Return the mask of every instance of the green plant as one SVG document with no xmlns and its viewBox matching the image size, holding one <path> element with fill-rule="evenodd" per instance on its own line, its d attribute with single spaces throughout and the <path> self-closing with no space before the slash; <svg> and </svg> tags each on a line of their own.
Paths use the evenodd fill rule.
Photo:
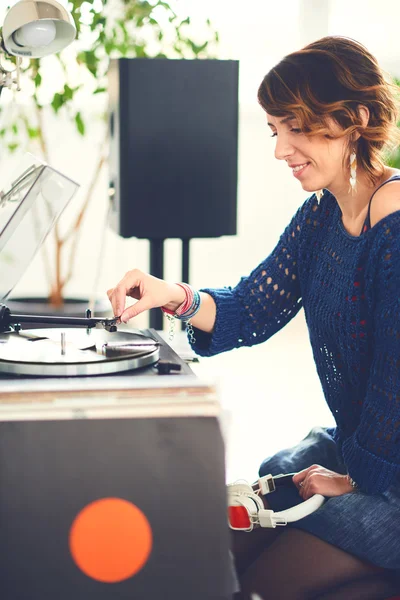
<svg viewBox="0 0 400 600">
<path fill-rule="evenodd" d="M 393 168 L 400 169 L 400 146 L 399 144 L 396 148 L 389 153 L 386 160 L 386 164 L 391 167 Z M 400 79 L 396 78 L 393 78 L 394 83 L 398 86 L 399 90 L 399 94 L 398 95 L 400 100 Z M 400 120 L 397 124 L 397 125 L 400 130 Z M 400 105 L 400 101 L 399 99 L 399 103 Z"/>
<path fill-rule="evenodd" d="M 75 99 L 87 90 L 92 94 L 103 97 L 105 112 L 107 92 L 107 72 L 110 59 L 122 57 L 195 58 L 213 57 L 218 41 L 218 35 L 208 20 L 202 26 L 201 40 L 194 39 L 191 17 L 180 18 L 170 4 L 161 0 L 150 2 L 146 0 L 69 0 L 68 6 L 77 27 L 77 39 L 71 46 L 59 55 L 43 59 L 35 59 L 22 66 L 21 88 L 31 88 L 28 102 L 20 102 L 22 92 L 17 92 L 10 104 L 1 110 L 0 142 L 10 153 L 19 148 L 39 150 L 46 161 L 50 162 L 46 130 L 46 111 L 51 110 L 58 115 L 66 114 L 81 136 L 85 135 L 90 127 Z M 104 136 L 93 170 L 93 175 L 78 213 L 72 221 L 71 227 L 62 235 L 58 223 L 54 229 L 55 257 L 50 257 L 47 250 L 44 255 L 46 271 L 49 282 L 49 299 L 52 304 L 58 306 L 62 304 L 65 287 L 72 277 L 75 261 L 77 245 L 82 228 L 82 223 L 93 193 L 95 183 L 107 160 L 107 125 L 103 119 Z M 51 88 L 52 82 L 42 74 L 42 61 L 56 61 L 61 75 L 61 84 L 51 92 L 50 99 L 43 100 L 43 91 Z M 72 72 L 76 73 L 77 67 L 84 83 L 74 83 Z M 63 259 L 68 251 L 68 260 Z"/>
</svg>

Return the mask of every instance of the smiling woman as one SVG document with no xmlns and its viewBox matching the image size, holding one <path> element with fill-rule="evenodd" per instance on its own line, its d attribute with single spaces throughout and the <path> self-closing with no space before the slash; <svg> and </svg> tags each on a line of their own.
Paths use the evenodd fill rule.
<svg viewBox="0 0 400 600">
<path fill-rule="evenodd" d="M 321 39 L 286 57 L 266 75 L 258 90 L 258 101 L 268 115 L 268 123 L 273 132 L 273 136 L 279 136 L 275 153 L 276 158 L 286 160 L 295 177 L 300 180 L 304 191 L 330 189 L 335 195 L 347 185 L 346 164 L 356 144 L 358 151 L 353 153 L 359 169 L 357 184 L 362 187 L 360 196 L 361 202 L 342 203 L 342 211 L 352 230 L 365 216 L 366 204 L 372 192 L 390 173 L 385 167 L 382 160 L 382 148 L 396 146 L 400 140 L 396 122 L 397 113 L 394 92 L 398 94 L 398 88 L 386 81 L 375 59 L 366 48 L 350 39 L 330 37 Z"/>
<path fill-rule="evenodd" d="M 342 587 L 378 573 L 383 576 L 400 570 L 400 357 L 400 172 L 385 166 L 382 151 L 396 139 L 397 108 L 392 85 L 386 81 L 374 57 L 358 42 L 342 37 L 326 37 L 286 57 L 266 75 L 257 94 L 275 140 L 275 158 L 285 161 L 304 190 L 312 193 L 295 214 L 272 253 L 234 287 L 194 290 L 185 284 L 170 284 L 133 269 L 108 293 L 115 314 L 125 321 L 152 307 L 160 306 L 170 317 L 189 322 L 189 340 L 197 354 L 210 356 L 235 348 L 259 344 L 274 336 L 304 307 L 315 364 L 327 403 L 337 424 L 333 429 L 314 428 L 304 441 L 265 460 L 259 469 L 260 476 L 294 473 L 290 488 L 281 488 L 268 497 L 268 508 L 279 512 L 321 493 L 327 499 L 321 508 L 281 530 L 234 531 L 233 549 L 241 590 L 236 600 L 249 600 L 256 591 L 261 597 L 284 600 L 321 598 L 335 590 L 333 598 L 372 598 Z M 137 303 L 124 310 L 126 295 L 137 299 Z M 252 518 L 260 525 L 259 500 Z M 385 597 L 380 589 L 373 598 Z M 252 487 L 246 498 L 252 501 Z"/>
</svg>

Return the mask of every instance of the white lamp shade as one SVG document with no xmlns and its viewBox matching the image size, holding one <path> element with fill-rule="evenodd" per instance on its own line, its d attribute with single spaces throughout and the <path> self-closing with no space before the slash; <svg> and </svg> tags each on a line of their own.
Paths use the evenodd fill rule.
<svg viewBox="0 0 400 600">
<path fill-rule="evenodd" d="M 40 58 L 60 51 L 71 43 L 76 38 L 76 29 L 72 18 L 69 12 L 55 0 L 21 0 L 10 8 L 4 20 L 3 29 L 3 42 L 6 50 L 10 55 L 32 58 Z"/>
</svg>

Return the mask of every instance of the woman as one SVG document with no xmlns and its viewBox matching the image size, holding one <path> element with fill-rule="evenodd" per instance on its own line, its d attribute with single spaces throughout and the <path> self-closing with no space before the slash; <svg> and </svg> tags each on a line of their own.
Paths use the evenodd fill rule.
<svg viewBox="0 0 400 600">
<path fill-rule="evenodd" d="M 400 280 L 400 172 L 384 165 L 381 152 L 396 139 L 396 107 L 392 84 L 386 82 L 374 57 L 361 44 L 343 37 L 326 37 L 286 57 L 265 76 L 257 95 L 276 143 L 275 158 L 285 161 L 305 191 L 312 192 L 284 232 L 272 254 L 234 288 L 194 290 L 187 286 L 167 283 L 136 270 L 129 271 L 116 287 L 108 292 L 115 313 L 124 323 L 144 310 L 158 306 L 174 317 L 190 320 L 190 341 L 198 354 L 208 356 L 237 347 L 261 343 L 271 337 L 304 308 L 315 362 L 327 402 L 338 425 L 333 430 L 315 429 L 296 447 L 281 452 L 262 463 L 259 474 L 295 472 L 293 490 L 268 496 L 269 505 L 276 511 L 320 493 L 328 499 L 317 512 L 281 530 L 259 530 L 234 535 L 234 553 L 242 591 L 236 598 L 250 599 L 253 592 L 268 599 L 312 598 L 336 586 L 335 598 L 356 596 L 340 596 L 339 587 L 383 570 L 400 570 Z M 127 295 L 139 300 L 132 307 L 124 309 Z"/>
</svg>

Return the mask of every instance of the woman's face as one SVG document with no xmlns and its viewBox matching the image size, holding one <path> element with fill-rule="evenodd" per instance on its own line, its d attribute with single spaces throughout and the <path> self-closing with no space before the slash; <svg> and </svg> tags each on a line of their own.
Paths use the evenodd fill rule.
<svg viewBox="0 0 400 600">
<path fill-rule="evenodd" d="M 285 160 L 292 170 L 293 176 L 297 178 L 305 191 L 311 192 L 321 189 L 337 190 L 344 186 L 348 186 L 349 172 L 343 165 L 347 165 L 347 160 L 343 161 L 344 156 L 348 153 L 346 137 L 331 139 L 323 135 L 307 136 L 300 130 L 296 118 L 291 116 L 277 117 L 267 114 L 268 124 L 272 131 L 272 135 L 276 138 L 275 157 L 280 160 Z M 339 126 L 331 124 L 332 134 L 339 130 Z"/>
</svg>

